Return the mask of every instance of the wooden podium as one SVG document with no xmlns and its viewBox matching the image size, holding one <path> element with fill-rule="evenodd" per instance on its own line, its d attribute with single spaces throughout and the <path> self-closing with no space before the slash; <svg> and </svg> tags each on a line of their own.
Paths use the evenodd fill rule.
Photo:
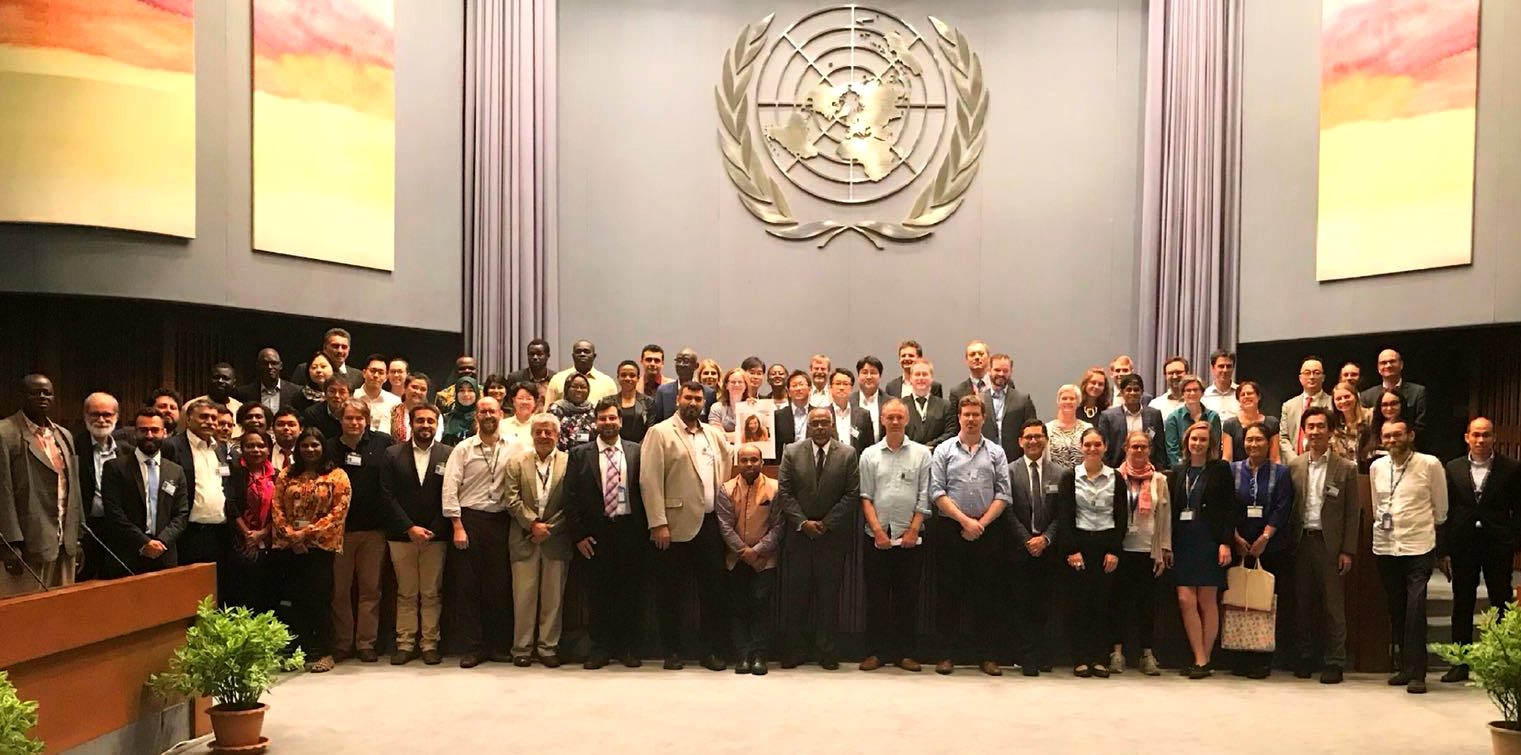
<svg viewBox="0 0 1521 755">
<path fill-rule="evenodd" d="M 38 702 L 38 724 L 33 734 L 44 740 L 48 753 L 65 750 L 126 727 L 178 703 L 161 701 L 144 687 L 149 675 L 164 670 L 171 655 L 183 643 L 185 630 L 194 623 L 198 601 L 215 592 L 215 565 L 200 564 L 116 580 L 87 582 L 43 592 L 0 600 L 0 668 L 6 669 L 21 698 Z M 209 731 L 202 700 L 188 714 L 190 735 L 194 737 Z"/>
</svg>

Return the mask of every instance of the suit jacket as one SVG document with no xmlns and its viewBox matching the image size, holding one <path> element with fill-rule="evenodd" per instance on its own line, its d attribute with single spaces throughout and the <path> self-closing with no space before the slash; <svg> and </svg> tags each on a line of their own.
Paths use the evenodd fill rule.
<svg viewBox="0 0 1521 755">
<path fill-rule="evenodd" d="M 1282 403 L 1280 414 L 1280 432 L 1279 436 L 1280 452 L 1280 462 L 1286 464 L 1295 457 L 1299 437 L 1301 417 L 1304 409 L 1303 392 Z M 1334 409 L 1330 393 L 1323 391 L 1311 402 L 1313 406 L 1318 406 L 1330 410 Z"/>
<path fill-rule="evenodd" d="M 892 379 L 885 384 L 881 389 L 886 395 L 894 397 L 903 397 L 902 393 L 904 381 L 903 377 L 899 376 Z M 937 397 L 944 397 L 943 388 L 942 384 L 938 381 L 932 381 L 929 395 Z"/>
<path fill-rule="evenodd" d="M 1012 382 L 1005 388 L 1004 414 L 1002 418 L 995 417 L 990 387 L 982 393 L 984 412 L 983 437 L 1000 444 L 1010 459 L 1023 454 L 1017 443 L 1021 429 L 1027 419 L 1038 419 L 1038 414 L 1031 398 L 1026 392 L 1019 391 Z M 953 435 L 959 431 L 959 403 L 960 397 L 973 393 L 971 379 L 969 378 L 953 388 L 949 400 L 953 420 L 958 426 Z M 991 378 L 984 379 L 991 387 Z"/>
<path fill-rule="evenodd" d="M 566 520 L 569 539 L 573 544 L 587 537 L 603 538 L 612 526 L 612 520 L 606 516 L 601 465 L 601 454 L 597 440 L 572 447 L 568 456 L 565 487 L 566 495 Z M 647 523 L 640 483 L 640 444 L 619 438 L 626 467 L 622 471 L 622 478 L 628 493 L 630 514 Z"/>
<path fill-rule="evenodd" d="M 856 452 L 858 456 L 877 441 L 870 414 L 868 410 L 852 406 L 850 410 L 851 416 L 850 445 Z"/>
<path fill-rule="evenodd" d="M 775 412 L 774 417 L 776 447 L 779 459 L 788 446 L 800 439 L 795 430 L 795 420 L 793 403 L 789 402 Z M 806 430 L 803 437 L 806 437 Z"/>
<path fill-rule="evenodd" d="M 1128 432 L 1124 406 L 1111 406 L 1099 414 L 1095 425 L 1103 436 L 1106 444 L 1104 463 L 1109 466 L 1116 467 L 1123 463 L 1126 455 L 1124 439 Z M 1165 472 L 1169 466 L 1166 445 L 1164 419 L 1158 410 L 1143 405 L 1141 409 L 1143 431 L 1147 432 L 1151 440 L 1150 460 L 1156 470 Z"/>
<path fill-rule="evenodd" d="M 1231 546 L 1236 522 L 1235 514 L 1236 506 L 1235 479 L 1229 462 L 1218 460 L 1209 460 L 1204 466 L 1198 484 L 1202 484 L 1200 514 L 1207 523 L 1212 539 L 1219 544 Z M 1169 470 L 1169 499 L 1174 516 L 1190 506 L 1186 488 L 1186 463 Z M 1174 532 L 1178 528 L 1174 522 Z"/>
<path fill-rule="evenodd" d="M 530 528 L 536 522 L 547 523 L 551 535 L 539 545 L 547 558 L 555 560 L 569 560 L 573 555 L 573 544 L 565 526 L 565 481 L 567 465 L 567 453 L 557 450 L 551 453 L 550 489 L 542 515 L 538 511 L 537 503 L 540 484 L 536 468 L 537 452 L 531 449 L 509 459 L 505 481 L 505 498 L 508 512 L 516 526 L 509 527 L 508 546 L 510 560 L 517 561 L 525 560 L 534 556 L 534 544 L 530 538 Z"/>
<path fill-rule="evenodd" d="M 932 394 L 927 400 L 924 418 L 920 418 L 914 398 L 907 399 L 909 418 L 905 433 L 908 438 L 931 448 L 959 434 L 959 417 L 946 399 Z"/>
<path fill-rule="evenodd" d="M 885 434 L 880 425 L 880 412 L 883 404 L 891 398 L 899 398 L 891 393 L 890 395 L 880 388 L 877 395 L 877 422 L 873 429 L 874 437 L 867 447 L 883 439 Z M 850 394 L 849 405 L 854 409 L 859 409 L 866 412 L 869 424 L 871 421 L 871 412 L 861 404 L 862 394 L 860 390 L 855 390 Z M 864 447 L 858 448 L 858 452 L 864 451 Z"/>
<path fill-rule="evenodd" d="M 1513 550 L 1521 538 L 1521 472 L 1517 461 L 1496 453 L 1492 456 L 1489 474 L 1485 480 L 1482 495 L 1476 495 L 1471 474 L 1471 463 L 1466 455 L 1448 462 L 1446 466 L 1449 508 L 1446 522 L 1441 526 L 1445 531 L 1445 541 L 1448 549 L 1467 550 L 1471 548 L 1476 526 L 1480 526 L 1502 543 L 1508 543 Z"/>
<path fill-rule="evenodd" d="M 177 566 L 176 541 L 189 525 L 191 487 L 187 484 L 183 468 L 178 464 L 160 456 L 159 487 L 154 497 L 156 533 L 147 530 L 147 490 L 135 451 L 122 454 L 103 465 L 101 491 L 108 524 L 107 541 L 113 551 L 135 574 Z M 166 552 L 157 558 L 151 559 L 139 555 L 140 550 L 154 538 L 166 546 Z"/>
<path fill-rule="evenodd" d="M 680 436 L 679 417 L 673 417 L 651 427 L 640 447 L 641 465 L 639 479 L 649 529 L 668 525 L 671 541 L 688 542 L 697 535 L 705 517 L 704 493 L 691 447 Z M 698 426 L 716 455 L 715 487 L 731 476 L 733 452 L 722 430 L 704 422 Z"/>
<path fill-rule="evenodd" d="M 73 439 L 79 465 L 78 469 L 81 501 L 85 517 L 89 518 L 94 498 L 99 486 L 94 467 L 93 440 L 86 428 L 74 433 Z M 116 443 L 116 456 L 130 455 L 135 446 L 131 441 L 132 432 L 127 428 L 119 427 L 111 434 Z"/>
<path fill-rule="evenodd" d="M 826 536 L 839 536 L 842 540 L 846 532 L 853 529 L 860 504 L 858 453 L 856 449 L 832 439 L 825 450 L 825 463 L 822 475 L 817 472 L 815 444 L 811 441 L 793 444 L 783 456 L 779 471 L 777 500 L 786 519 L 788 532 L 796 532 L 806 520 L 820 520 L 826 528 Z"/>
<path fill-rule="evenodd" d="M 173 462 L 182 468 L 186 482 L 188 498 L 193 508 L 196 482 L 196 471 L 192 460 L 187 433 L 183 431 L 164 440 L 161 449 L 161 456 L 165 459 Z M 227 445 L 218 443 L 215 448 L 220 463 L 232 466 Z M 224 496 L 230 496 L 232 492 L 230 488 L 231 474 L 222 480 Z"/>
<path fill-rule="evenodd" d="M 261 390 L 261 383 L 257 381 L 239 386 L 233 391 L 232 397 L 245 404 L 262 403 Z M 279 384 L 279 408 L 292 407 L 296 399 L 302 395 L 301 386 L 293 382 L 282 379 Z"/>
<path fill-rule="evenodd" d="M 655 398 L 655 414 L 650 423 L 655 424 L 675 416 L 676 412 L 676 401 L 680 384 L 678 381 L 675 381 L 658 386 Z M 716 394 L 711 388 L 704 387 L 705 400 L 702 418 L 706 419 L 709 410 L 716 401 Z"/>
<path fill-rule="evenodd" d="M 1357 463 L 1329 452 L 1325 478 L 1325 493 L 1322 497 L 1320 517 L 1323 538 L 1328 548 L 1334 549 L 1329 555 L 1330 563 L 1335 564 L 1339 554 L 1355 555 L 1360 532 L 1361 510 L 1357 494 Z M 1291 538 L 1298 540 L 1305 526 L 1309 481 L 1309 458 L 1307 454 L 1296 457 L 1287 465 L 1294 492 L 1294 506 L 1289 532 Z"/>
<path fill-rule="evenodd" d="M 319 401 L 304 409 L 301 419 L 302 428 L 315 428 L 322 432 L 324 439 L 329 441 L 341 435 L 341 424 L 340 420 L 332 416 L 325 401 Z M 440 431 L 442 428 L 443 418 L 440 418 Z"/>
<path fill-rule="evenodd" d="M 1402 416 L 1409 418 L 1418 433 L 1426 428 L 1427 399 L 1425 386 L 1407 381 L 1403 381 L 1397 390 L 1403 403 Z M 1376 405 L 1385 390 L 1381 382 L 1363 391 L 1359 395 L 1361 406 L 1377 409 Z M 1417 444 L 1421 443 L 1418 435 Z"/>
<path fill-rule="evenodd" d="M 424 481 L 419 484 L 414 458 L 414 447 L 412 443 L 395 444 L 385 450 L 380 477 L 380 492 L 382 504 L 382 513 L 389 540 L 401 542 L 407 540 L 406 531 L 413 526 L 423 527 L 434 533 L 432 541 L 448 541 L 452 539 L 452 524 L 442 513 L 443 468 L 453 450 L 452 446 L 435 441 L 430 448 Z"/>
<path fill-rule="evenodd" d="M 60 476 L 66 480 L 67 494 L 62 521 L 62 551 L 69 556 L 77 556 L 80 525 L 83 513 L 78 475 L 79 460 L 72 436 L 54 423 L 53 435 L 64 460 L 65 469 L 57 469 L 36 438 L 29 432 L 24 415 L 20 411 L 0 423 L 0 451 L 4 454 L 0 467 L 0 536 L 10 543 L 24 542 L 24 554 L 42 562 L 57 560 L 60 549 L 60 522 L 57 490 Z"/>
<path fill-rule="evenodd" d="M 1040 459 L 1039 466 L 1042 487 L 1039 493 L 1040 508 L 1037 514 L 1031 494 L 1029 460 L 1022 454 L 1011 459 L 1008 468 L 1011 486 L 1011 498 L 1007 513 L 1001 518 L 1011 530 L 1014 539 L 1010 548 L 1013 561 L 1022 562 L 1031 557 L 1024 545 L 1036 532 L 1045 535 L 1050 543 L 1044 555 L 1056 554 L 1057 542 L 1064 536 L 1063 523 L 1058 504 L 1058 492 L 1060 482 L 1067 469 L 1045 456 Z"/>
</svg>

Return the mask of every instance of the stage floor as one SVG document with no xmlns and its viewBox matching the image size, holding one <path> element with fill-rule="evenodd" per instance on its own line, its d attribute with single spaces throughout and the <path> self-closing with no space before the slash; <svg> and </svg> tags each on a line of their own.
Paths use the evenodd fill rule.
<svg viewBox="0 0 1521 755">
<path fill-rule="evenodd" d="M 1489 736 L 1485 723 L 1498 717 L 1482 690 L 1430 681 L 1430 693 L 1420 697 L 1386 685 L 1382 676 L 1352 675 L 1340 686 L 1327 686 L 1279 672 L 1264 682 L 1221 676 L 1193 682 L 1171 673 L 1149 679 L 1132 670 L 1106 680 L 1074 678 L 1068 668 L 1030 680 L 1014 672 L 995 679 L 965 666 L 949 677 L 887 669 L 863 674 L 849 665 L 830 673 L 813 666 L 756 677 L 708 671 L 693 664 L 681 672 L 663 672 L 656 663 L 637 670 L 615 666 L 593 672 L 569 665 L 555 670 L 489 664 L 463 671 L 448 657 L 444 665 L 392 667 L 382 663 L 370 667 L 350 660 L 326 675 L 302 675 L 283 682 L 265 698 L 271 707 L 264 727 L 278 751 L 294 753 L 485 753 L 541 749 L 556 753 L 660 752 L 664 755 L 691 752 L 977 752 L 993 750 L 1131 753 L 1170 752 L 1379 753 L 1488 752 Z"/>
</svg>

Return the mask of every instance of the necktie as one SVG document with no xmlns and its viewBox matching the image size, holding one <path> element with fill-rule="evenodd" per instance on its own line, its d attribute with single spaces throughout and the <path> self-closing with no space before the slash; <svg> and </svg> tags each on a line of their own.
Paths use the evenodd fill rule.
<svg viewBox="0 0 1521 755">
<path fill-rule="evenodd" d="M 615 457 L 615 449 L 607 447 L 604 451 L 607 459 L 607 470 L 604 482 L 604 512 L 609 519 L 615 515 L 619 505 L 619 492 L 622 484 L 621 471 L 618 467 Z"/>
<path fill-rule="evenodd" d="M 157 493 L 159 488 L 158 458 L 148 458 L 146 462 L 147 472 L 145 490 L 145 503 L 147 511 L 147 530 L 150 536 L 156 536 Z"/>
<path fill-rule="evenodd" d="M 984 385 L 983 380 L 979 379 L 975 381 L 973 388 L 976 394 L 980 395 L 984 389 Z"/>
<path fill-rule="evenodd" d="M 927 409 L 927 397 L 916 397 L 915 401 L 916 401 L 918 413 L 921 419 L 923 418 Z"/>
<path fill-rule="evenodd" d="M 1043 501 L 1041 480 L 1039 466 L 1037 462 L 1033 460 L 1029 462 L 1030 471 L 1032 511 L 1031 515 L 1032 519 L 1031 523 L 1032 527 L 1040 519 L 1039 515 L 1043 507 Z"/>
<path fill-rule="evenodd" d="M 1303 454 L 1306 447 L 1306 439 L 1303 431 L 1296 431 L 1297 435 L 1297 453 Z M 1311 399 L 1307 394 L 1301 412 L 1301 419 L 1304 415 L 1304 412 L 1311 407 Z"/>
<path fill-rule="evenodd" d="M 825 462 L 825 452 L 824 447 L 820 446 L 816 448 L 817 452 L 816 459 L 816 480 L 822 478 Z"/>
</svg>

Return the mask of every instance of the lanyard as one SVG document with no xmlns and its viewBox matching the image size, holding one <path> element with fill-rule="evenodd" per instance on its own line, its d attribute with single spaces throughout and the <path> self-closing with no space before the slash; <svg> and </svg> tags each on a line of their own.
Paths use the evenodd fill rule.
<svg viewBox="0 0 1521 755">
<path fill-rule="evenodd" d="M 541 493 L 548 488 L 553 469 L 553 452 L 550 456 L 542 465 L 536 457 L 535 460 L 535 472 L 540 484 L 540 489 Z M 543 467 L 541 472 L 540 466 Z"/>
<path fill-rule="evenodd" d="M 1187 469 L 1185 473 L 1185 497 L 1187 500 L 1187 506 L 1190 510 L 1194 509 L 1192 493 L 1198 482 L 1202 477 L 1203 467 Z"/>
<path fill-rule="evenodd" d="M 494 480 L 499 460 L 499 445 L 493 445 L 491 455 L 487 457 L 485 444 L 479 444 L 478 448 L 480 455 L 488 470 L 488 477 Z"/>
<path fill-rule="evenodd" d="M 1391 482 L 1389 492 L 1389 497 L 1392 500 L 1399 484 L 1403 479 L 1408 469 L 1409 459 L 1407 459 L 1406 465 L 1401 469 L 1398 478 L 1395 477 L 1393 460 L 1391 456 L 1390 461 L 1390 478 Z"/>
<path fill-rule="evenodd" d="M 1250 493 L 1251 499 L 1254 504 L 1260 504 L 1258 493 L 1257 475 L 1249 471 L 1246 460 L 1234 463 L 1238 471 L 1244 476 L 1249 476 Z M 1267 498 L 1271 502 L 1276 479 L 1276 475 L 1273 474 L 1271 467 L 1268 463 L 1264 463 L 1264 467 L 1268 467 L 1269 475 L 1267 490 Z"/>
</svg>

